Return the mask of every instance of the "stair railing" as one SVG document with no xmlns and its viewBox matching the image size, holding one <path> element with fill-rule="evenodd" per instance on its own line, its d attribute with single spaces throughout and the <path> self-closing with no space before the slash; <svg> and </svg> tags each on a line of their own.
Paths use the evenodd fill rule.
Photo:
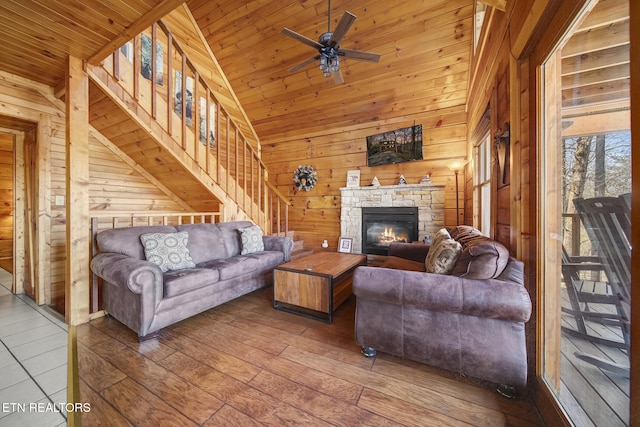
<svg viewBox="0 0 640 427">
<path fill-rule="evenodd" d="M 200 74 L 167 25 L 159 21 L 116 51 L 101 64 L 103 68 L 172 138 L 182 149 L 253 221 L 272 233 L 288 232 L 288 200 L 268 182 L 268 172 L 258 153 L 216 97 L 216 92 Z M 260 142 L 255 141 L 256 148 Z"/>
</svg>

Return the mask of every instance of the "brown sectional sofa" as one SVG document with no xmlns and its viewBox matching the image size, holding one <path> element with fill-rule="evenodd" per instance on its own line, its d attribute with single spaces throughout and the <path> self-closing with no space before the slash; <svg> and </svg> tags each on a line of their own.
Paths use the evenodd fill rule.
<svg viewBox="0 0 640 427">
<path fill-rule="evenodd" d="M 522 262 L 510 257 L 507 249 L 499 243 L 485 237 L 472 227 L 460 226 L 451 231 L 451 237 L 461 243 L 462 249 L 450 275 L 426 273 L 424 260 L 430 249 L 429 245 L 396 243 L 391 245 L 387 261 L 380 267 L 360 267 L 354 272 L 353 291 L 357 298 L 355 326 L 356 341 L 366 356 L 374 356 L 377 350 L 499 384 L 520 388 L 525 386 L 527 381 L 527 360 L 525 340 L 525 324 L 530 318 L 532 306 L 530 297 L 524 286 L 524 272 Z"/>
</svg>

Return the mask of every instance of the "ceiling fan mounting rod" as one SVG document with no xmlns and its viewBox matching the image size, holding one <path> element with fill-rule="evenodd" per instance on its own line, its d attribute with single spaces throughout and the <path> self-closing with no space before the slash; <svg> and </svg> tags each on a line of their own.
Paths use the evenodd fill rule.
<svg viewBox="0 0 640 427">
<path fill-rule="evenodd" d="M 328 0 L 328 32 L 331 32 L 331 2 L 332 1 Z"/>
</svg>

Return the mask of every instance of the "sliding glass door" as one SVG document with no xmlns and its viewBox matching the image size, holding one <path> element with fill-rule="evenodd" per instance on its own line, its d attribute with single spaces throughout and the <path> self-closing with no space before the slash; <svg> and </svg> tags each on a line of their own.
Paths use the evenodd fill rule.
<svg viewBox="0 0 640 427">
<path fill-rule="evenodd" d="M 541 68 L 540 146 L 539 151 L 540 261 L 538 272 L 543 294 L 543 378 L 575 425 L 617 426 L 629 424 L 629 365 L 631 284 L 630 269 L 631 144 L 630 117 L 629 19 L 628 0 L 588 1 L 573 25 Z"/>
</svg>

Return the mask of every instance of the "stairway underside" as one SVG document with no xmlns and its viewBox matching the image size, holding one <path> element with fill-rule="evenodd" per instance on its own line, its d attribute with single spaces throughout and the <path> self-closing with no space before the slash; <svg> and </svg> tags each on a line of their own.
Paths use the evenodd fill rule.
<svg viewBox="0 0 640 427">
<path fill-rule="evenodd" d="M 215 195 L 213 189 L 215 185 L 209 177 L 203 182 L 196 177 L 198 171 L 190 170 L 188 166 L 178 160 L 175 154 L 171 152 L 152 136 L 137 122 L 115 102 L 95 83 L 91 83 L 89 90 L 90 105 L 89 110 L 89 119 L 92 126 L 156 179 L 195 211 L 208 212 L 218 211 L 220 207 L 220 201 Z"/>
</svg>

